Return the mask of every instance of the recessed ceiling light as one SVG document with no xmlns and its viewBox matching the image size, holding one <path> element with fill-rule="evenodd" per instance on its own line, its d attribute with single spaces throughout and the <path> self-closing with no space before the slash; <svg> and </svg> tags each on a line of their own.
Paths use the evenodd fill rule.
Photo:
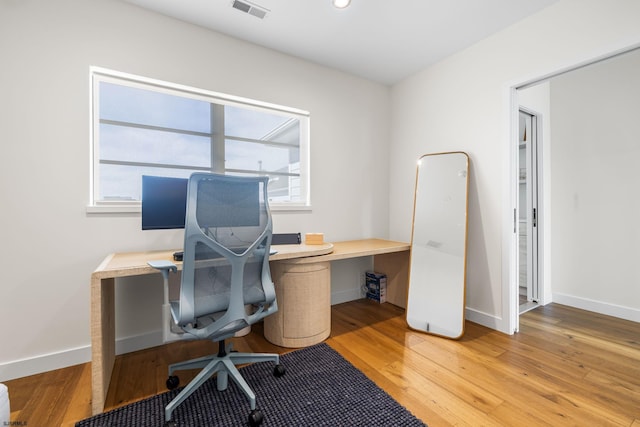
<svg viewBox="0 0 640 427">
<path fill-rule="evenodd" d="M 333 5 L 337 8 L 341 8 L 340 9 L 348 7 L 351 1 L 352 0 L 331 0 L 333 1 Z"/>
</svg>

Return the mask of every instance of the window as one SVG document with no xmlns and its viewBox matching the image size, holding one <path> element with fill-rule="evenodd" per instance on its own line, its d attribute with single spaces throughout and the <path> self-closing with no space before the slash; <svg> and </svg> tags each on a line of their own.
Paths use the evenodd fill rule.
<svg viewBox="0 0 640 427">
<path fill-rule="evenodd" d="M 272 208 L 304 208 L 310 206 L 309 189 L 309 113 L 295 109 L 129 75 L 92 67 L 92 146 L 93 150 L 91 207 L 99 212 L 108 209 L 117 211 L 138 210 L 140 205 L 142 174 L 171 177 L 187 177 L 195 171 L 202 171 L 240 175 L 269 175 L 269 195 Z"/>
</svg>

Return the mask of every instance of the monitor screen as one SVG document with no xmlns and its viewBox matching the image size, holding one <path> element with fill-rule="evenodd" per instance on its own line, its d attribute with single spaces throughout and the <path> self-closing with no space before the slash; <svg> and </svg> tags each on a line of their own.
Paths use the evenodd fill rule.
<svg viewBox="0 0 640 427">
<path fill-rule="evenodd" d="M 237 227 L 258 226 L 260 222 L 260 187 L 258 182 L 249 184 L 245 183 L 211 181 L 205 180 L 200 182 L 200 192 L 196 215 L 201 227 Z M 185 218 L 187 198 L 188 179 L 152 176 L 142 176 L 142 230 L 176 229 L 185 227 Z"/>
<path fill-rule="evenodd" d="M 187 189 L 188 179 L 151 176 L 142 176 L 142 230 L 173 229 L 184 228 L 187 196 Z"/>
</svg>

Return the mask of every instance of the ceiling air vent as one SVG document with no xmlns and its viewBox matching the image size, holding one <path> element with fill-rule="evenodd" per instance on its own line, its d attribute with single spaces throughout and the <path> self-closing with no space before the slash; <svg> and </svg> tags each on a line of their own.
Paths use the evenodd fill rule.
<svg viewBox="0 0 640 427">
<path fill-rule="evenodd" d="M 266 15 L 269 10 L 257 5 L 246 1 L 234 0 L 232 4 L 232 7 L 245 13 L 247 13 L 261 19 L 263 19 Z"/>
</svg>

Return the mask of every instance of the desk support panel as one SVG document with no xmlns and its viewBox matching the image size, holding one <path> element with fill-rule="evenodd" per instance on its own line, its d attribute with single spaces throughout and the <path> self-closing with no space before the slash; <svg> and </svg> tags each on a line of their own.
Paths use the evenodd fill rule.
<svg viewBox="0 0 640 427">
<path fill-rule="evenodd" d="M 103 411 L 115 359 L 115 279 L 92 277 L 91 290 L 91 325 L 92 347 L 92 413 L 97 414 Z"/>
<path fill-rule="evenodd" d="M 406 308 L 408 285 L 408 272 L 410 257 L 408 251 L 374 255 L 374 271 L 380 273 L 387 275 L 387 302 L 402 308 Z"/>
</svg>

